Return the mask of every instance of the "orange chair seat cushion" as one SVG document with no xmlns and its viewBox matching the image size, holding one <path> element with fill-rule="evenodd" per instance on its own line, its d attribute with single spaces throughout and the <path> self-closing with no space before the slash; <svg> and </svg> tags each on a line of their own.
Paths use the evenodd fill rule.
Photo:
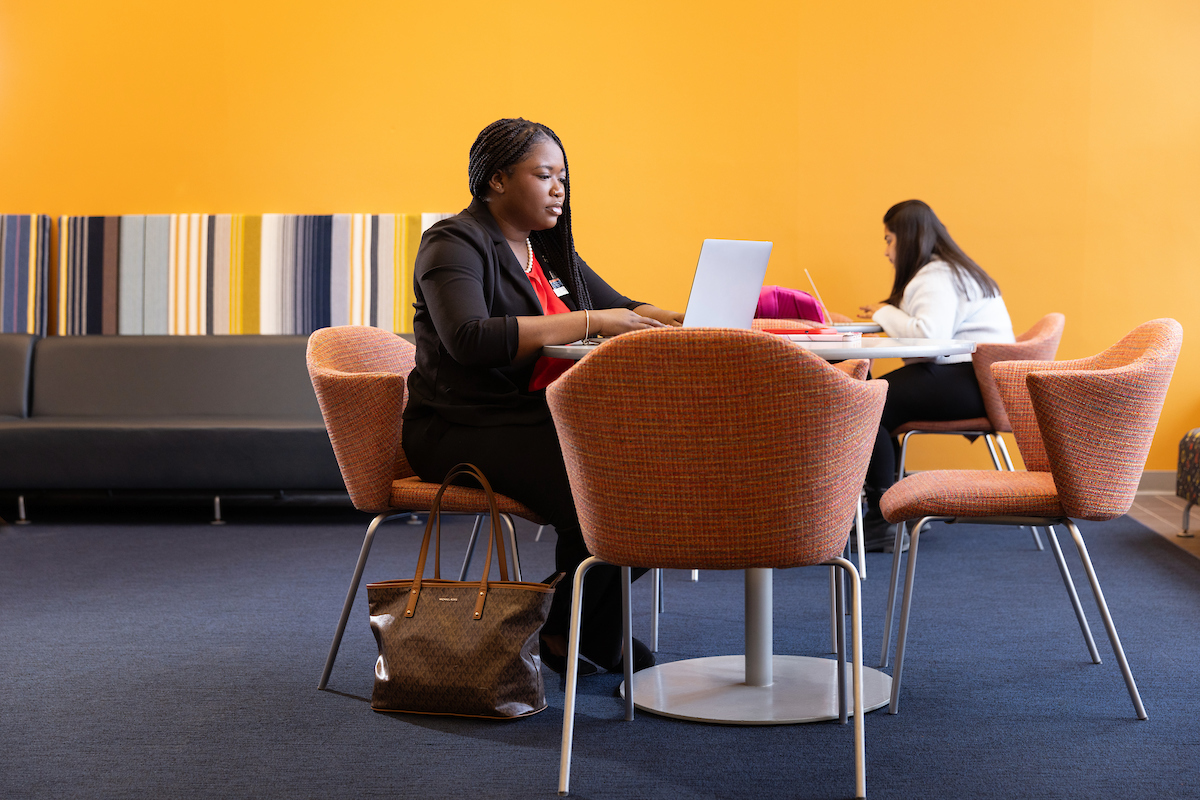
<svg viewBox="0 0 1200 800">
<path fill-rule="evenodd" d="M 1012 472 L 988 470 L 940 470 L 917 473 L 901 480 L 884 494 L 880 503 L 881 512 L 889 522 L 907 521 L 929 516 L 974 517 L 1001 516 L 1061 517 L 1066 516 L 1051 474 L 1047 472 Z"/>
<path fill-rule="evenodd" d="M 916 430 L 931 433 L 988 432 L 993 431 L 993 425 L 987 417 L 939 421 L 914 421 L 903 424 L 891 432 L 891 436 L 898 436 L 909 431 Z"/>
<path fill-rule="evenodd" d="M 393 481 L 389 498 L 389 507 L 399 510 L 425 511 L 429 509 L 439 488 L 439 484 L 429 483 L 414 476 Z M 486 514 L 489 510 L 485 493 L 480 489 L 458 486 L 450 486 L 443 495 L 441 509 L 446 513 Z M 513 499 L 497 493 L 496 500 L 500 512 L 519 516 L 539 525 L 546 523 L 534 511 Z"/>
</svg>

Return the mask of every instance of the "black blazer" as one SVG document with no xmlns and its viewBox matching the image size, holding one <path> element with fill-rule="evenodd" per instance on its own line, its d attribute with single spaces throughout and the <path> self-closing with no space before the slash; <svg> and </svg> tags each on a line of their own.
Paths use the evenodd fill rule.
<svg viewBox="0 0 1200 800">
<path fill-rule="evenodd" d="M 531 284 L 484 202 L 475 199 L 464 212 L 435 224 L 423 235 L 414 269 L 414 330 L 417 350 L 416 364 L 407 381 L 410 395 L 404 418 L 415 419 L 435 414 L 452 423 L 479 426 L 538 423 L 550 418 L 543 390 L 531 392 L 528 388 L 536 358 L 514 364 L 518 346 L 517 316 L 536 316 L 544 313 Z M 581 260 L 581 270 L 595 308 L 635 307 L 640 304 L 616 292 Z M 570 294 L 560 297 L 573 312 L 579 308 Z"/>
</svg>

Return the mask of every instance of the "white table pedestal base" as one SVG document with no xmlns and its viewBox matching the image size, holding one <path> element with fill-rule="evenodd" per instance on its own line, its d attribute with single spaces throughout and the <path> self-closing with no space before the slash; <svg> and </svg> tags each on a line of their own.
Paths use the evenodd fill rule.
<svg viewBox="0 0 1200 800">
<path fill-rule="evenodd" d="M 732 655 L 684 660 L 663 664 L 640 671 L 633 676 L 634 707 L 648 712 L 680 719 L 724 724 L 761 725 L 805 723 L 839 718 L 835 659 L 776 655 L 772 657 L 773 684 L 761 688 L 745 684 L 745 656 Z M 863 666 L 864 704 L 868 712 L 887 705 L 890 699 L 891 677 L 878 670 Z M 845 668 L 848 702 L 852 702 L 851 682 L 853 669 L 848 661 Z"/>
</svg>

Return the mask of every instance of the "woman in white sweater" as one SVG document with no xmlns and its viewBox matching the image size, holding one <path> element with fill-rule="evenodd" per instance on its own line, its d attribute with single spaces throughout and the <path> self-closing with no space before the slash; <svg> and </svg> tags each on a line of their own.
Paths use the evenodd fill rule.
<svg viewBox="0 0 1200 800">
<path fill-rule="evenodd" d="M 928 204 L 912 199 L 892 206 L 884 216 L 886 256 L 896 269 L 891 294 L 884 302 L 860 306 L 860 317 L 875 320 L 889 336 L 970 340 L 980 342 L 1014 342 L 1012 325 L 997 283 L 955 243 Z M 987 416 L 969 354 L 928 359 L 908 359 L 904 366 L 882 377 L 890 386 L 866 481 L 867 513 L 865 518 L 867 551 L 890 550 L 895 536 L 879 511 L 879 498 L 895 482 L 896 444 L 890 433 L 904 423 L 917 420 L 947 420 Z"/>
</svg>

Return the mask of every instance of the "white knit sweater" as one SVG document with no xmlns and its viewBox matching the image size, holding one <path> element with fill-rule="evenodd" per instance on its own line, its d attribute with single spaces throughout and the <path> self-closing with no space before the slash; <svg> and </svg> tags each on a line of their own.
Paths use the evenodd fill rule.
<svg viewBox="0 0 1200 800">
<path fill-rule="evenodd" d="M 1014 341 L 1013 328 L 1002 296 L 984 297 L 981 287 L 967 276 L 965 280 L 966 292 L 961 288 L 951 268 L 945 261 L 932 261 L 918 271 L 906 287 L 899 307 L 884 304 L 872 317 L 890 337 L 961 339 L 979 342 L 1010 343 Z M 935 362 L 941 364 L 970 361 L 969 354 L 936 357 Z M 914 361 L 929 359 L 908 359 Z"/>
</svg>

